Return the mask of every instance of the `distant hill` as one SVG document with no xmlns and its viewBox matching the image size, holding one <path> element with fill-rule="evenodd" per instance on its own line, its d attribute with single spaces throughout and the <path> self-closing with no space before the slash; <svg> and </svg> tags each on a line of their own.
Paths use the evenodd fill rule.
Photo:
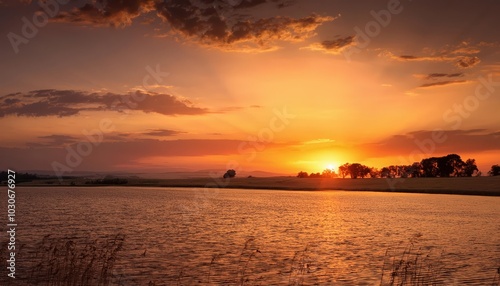
<svg viewBox="0 0 500 286">
<path fill-rule="evenodd" d="M 222 170 L 218 169 L 217 170 L 211 169 L 202 170 L 187 172 L 173 172 L 151 173 L 135 173 L 134 175 L 144 178 L 157 179 L 178 179 L 201 178 L 205 178 L 213 176 L 222 177 L 226 170 Z M 237 172 L 236 176 L 241 178 L 250 176 L 255 177 L 268 177 L 287 176 L 291 174 L 276 173 L 263 171 L 256 171 L 249 171 Z"/>
<path fill-rule="evenodd" d="M 150 179 L 178 179 L 201 178 L 206 178 L 213 176 L 222 177 L 226 170 L 216 169 L 204 169 L 195 171 L 179 170 L 163 172 L 152 171 L 150 172 L 121 172 L 117 171 L 113 172 L 83 171 L 77 171 L 65 174 L 67 176 L 98 178 L 108 175 L 117 177 L 132 178 L 136 177 Z M 249 176 L 256 177 L 274 177 L 294 175 L 295 174 L 287 174 L 262 171 L 257 170 L 255 171 L 249 171 L 237 172 L 237 177 L 241 178 L 245 178 Z M 41 176 L 48 176 L 52 177 L 55 176 L 54 171 L 40 170 L 18 170 L 20 171 Z"/>
</svg>

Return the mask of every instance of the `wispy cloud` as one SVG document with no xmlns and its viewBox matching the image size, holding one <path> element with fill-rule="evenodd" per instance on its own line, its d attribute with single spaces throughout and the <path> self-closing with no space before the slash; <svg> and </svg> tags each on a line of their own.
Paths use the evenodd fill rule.
<svg viewBox="0 0 500 286">
<path fill-rule="evenodd" d="M 27 146 L 32 147 L 57 147 L 64 146 L 70 144 L 76 143 L 78 139 L 78 138 L 72 136 L 55 134 L 53 135 L 41 136 L 37 138 L 42 140 L 41 141 L 33 142 L 29 142 L 28 141 Z"/>
<path fill-rule="evenodd" d="M 336 141 L 332 139 L 322 138 L 320 139 L 316 139 L 308 141 L 303 142 L 304 145 L 315 144 L 317 144 L 332 143 Z"/>
<path fill-rule="evenodd" d="M 330 54 L 339 54 L 347 48 L 356 44 L 354 40 L 355 36 L 349 36 L 342 38 L 338 38 L 334 40 L 328 40 L 317 43 L 314 43 L 306 47 L 305 47 L 301 49 L 305 49 L 315 51 L 319 51 Z"/>
<path fill-rule="evenodd" d="M 454 66 L 461 68 L 470 68 L 480 63 L 482 61 L 478 57 L 474 56 L 453 56 L 447 55 L 425 56 L 421 56 L 405 55 L 397 56 L 390 52 L 385 52 L 384 55 L 390 59 L 399 61 L 404 62 L 423 62 L 427 61 L 436 62 L 448 62 L 453 63 Z"/>
<path fill-rule="evenodd" d="M 431 73 L 433 74 L 428 74 L 426 77 L 426 79 L 434 79 L 447 78 L 462 77 L 465 75 L 462 73 L 453 73 L 449 74 L 445 73 Z"/>
<path fill-rule="evenodd" d="M 460 84 L 464 84 L 469 83 L 472 81 L 462 80 L 453 80 L 449 81 L 444 81 L 428 83 L 423 84 L 419 86 L 419 88 L 423 88 L 438 87 L 449 85 Z"/>
<path fill-rule="evenodd" d="M 147 132 L 142 133 L 143 135 L 159 137 L 163 137 L 172 136 L 184 133 L 184 132 L 177 131 L 173 130 L 165 129 L 154 129 Z"/>
<path fill-rule="evenodd" d="M 481 47 L 485 47 L 484 43 L 474 44 L 463 42 L 458 45 L 451 47 L 446 47 L 438 50 L 427 48 L 422 50 L 422 51 L 419 55 L 407 54 L 397 55 L 390 51 L 383 51 L 380 55 L 396 61 L 405 62 L 448 62 L 459 68 L 464 69 L 470 68 L 478 65 L 481 61 L 477 55 L 481 52 Z"/>
</svg>

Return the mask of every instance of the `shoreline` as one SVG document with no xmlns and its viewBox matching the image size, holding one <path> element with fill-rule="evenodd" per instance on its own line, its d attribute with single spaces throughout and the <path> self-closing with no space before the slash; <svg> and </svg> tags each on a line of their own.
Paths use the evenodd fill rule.
<svg viewBox="0 0 500 286">
<path fill-rule="evenodd" d="M 130 178 L 127 184 L 85 184 L 84 177 L 73 180 L 66 180 L 61 184 L 56 184 L 47 181 L 43 182 L 38 181 L 20 184 L 19 186 L 34 187 L 101 187 L 106 186 L 180 188 L 241 189 L 299 191 L 344 191 L 402 193 L 411 193 L 434 194 L 489 196 L 500 196 L 500 177 L 419 178 L 398 178 L 394 179 L 376 178 L 357 179 L 327 178 L 268 177 L 237 178 L 229 179 L 211 178 L 167 179 L 152 179 Z M 75 186 L 69 183 L 76 181 Z"/>
</svg>

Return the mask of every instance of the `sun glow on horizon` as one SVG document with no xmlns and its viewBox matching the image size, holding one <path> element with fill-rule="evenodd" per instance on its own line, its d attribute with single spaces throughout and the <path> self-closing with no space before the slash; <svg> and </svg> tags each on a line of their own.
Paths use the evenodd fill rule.
<svg viewBox="0 0 500 286">
<path fill-rule="evenodd" d="M 332 171 L 336 172 L 339 166 L 337 163 L 327 163 L 326 168 L 327 169 L 331 170 Z"/>
</svg>

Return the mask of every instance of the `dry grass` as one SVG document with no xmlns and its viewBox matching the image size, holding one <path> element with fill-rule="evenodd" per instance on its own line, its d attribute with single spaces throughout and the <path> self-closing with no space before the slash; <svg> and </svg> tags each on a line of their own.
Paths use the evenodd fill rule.
<svg viewBox="0 0 500 286">
<path fill-rule="evenodd" d="M 500 284 L 500 267 L 499 267 L 495 270 L 497 270 L 492 280 L 492 286 L 499 286 Z"/>
<path fill-rule="evenodd" d="M 250 275 L 247 271 L 252 260 L 252 259 L 262 252 L 253 244 L 255 239 L 251 238 L 246 241 L 239 258 L 238 263 L 239 271 L 238 269 L 239 281 L 239 285 L 242 286 L 246 284 L 244 283 L 250 282 Z"/>
<path fill-rule="evenodd" d="M 119 234 L 108 239 L 102 240 L 95 240 L 83 242 L 77 242 L 71 239 L 61 238 L 54 238 L 50 236 L 45 236 L 42 241 L 36 244 L 33 251 L 28 252 L 23 249 L 19 250 L 16 255 L 23 264 L 16 267 L 17 276 L 15 280 L 11 279 L 6 281 L 0 280 L 1 285 L 14 285 L 81 286 L 85 285 L 102 286 L 112 285 L 112 271 L 116 261 L 118 252 L 122 249 L 124 241 L 124 236 Z M 4 253 L 1 257 L 6 257 Z"/>
<path fill-rule="evenodd" d="M 391 249 L 387 249 L 382 270 L 380 285 L 388 285 L 392 286 L 397 285 L 421 286 L 426 285 L 432 286 L 437 285 L 442 285 L 442 272 L 444 266 L 440 259 L 441 255 L 437 257 L 433 257 L 432 251 L 428 251 L 427 253 L 423 253 L 421 248 L 416 249 L 415 246 L 416 240 L 422 235 L 415 235 L 410 241 L 407 247 L 400 253 L 391 253 Z M 392 261 L 390 267 L 386 269 L 386 260 Z"/>
<path fill-rule="evenodd" d="M 288 285 L 302 286 L 304 282 L 305 275 L 310 272 L 310 259 L 307 254 L 308 252 L 308 245 L 303 249 L 305 250 L 295 252 L 291 262 L 290 275 L 289 273 Z"/>
<path fill-rule="evenodd" d="M 120 234 L 107 239 L 82 242 L 76 242 L 70 239 L 46 237 L 35 246 L 37 250 L 29 255 L 24 254 L 23 259 L 30 261 L 29 272 L 15 281 L 0 279 L 0 285 L 8 285 L 89 286 L 123 285 L 112 274 L 118 252 L 122 250 L 125 237 Z M 445 265 L 441 262 L 440 255 L 435 255 L 431 250 L 425 251 L 416 247 L 416 242 L 420 235 L 415 235 L 404 249 L 396 250 L 388 249 L 385 256 L 380 279 L 380 286 L 422 286 L 445 285 L 443 277 Z M 200 280 L 197 285 L 268 285 L 255 265 L 265 258 L 259 249 L 254 239 L 248 239 L 238 256 L 234 257 L 234 263 L 228 266 L 234 268 L 234 277 L 228 277 L 224 283 L 213 281 L 213 275 L 219 260 L 223 255 L 218 253 L 213 255 L 206 273 L 206 279 Z M 309 247 L 307 246 L 302 250 L 296 251 L 292 257 L 284 260 L 289 262 L 283 265 L 290 270 L 286 272 L 287 281 L 280 285 L 294 286 L 305 285 L 306 278 L 314 277 L 314 271 L 310 271 L 311 265 L 315 263 L 309 255 Z M 189 285 L 183 283 L 184 268 L 182 268 L 176 280 L 163 282 L 156 281 L 149 281 L 148 286 L 171 285 Z M 489 285 L 498 286 L 500 282 L 500 266 L 492 275 Z M 5 250 L 0 250 L 2 257 L 6 255 Z M 198 274 L 203 273 L 201 269 L 195 269 Z"/>
</svg>

